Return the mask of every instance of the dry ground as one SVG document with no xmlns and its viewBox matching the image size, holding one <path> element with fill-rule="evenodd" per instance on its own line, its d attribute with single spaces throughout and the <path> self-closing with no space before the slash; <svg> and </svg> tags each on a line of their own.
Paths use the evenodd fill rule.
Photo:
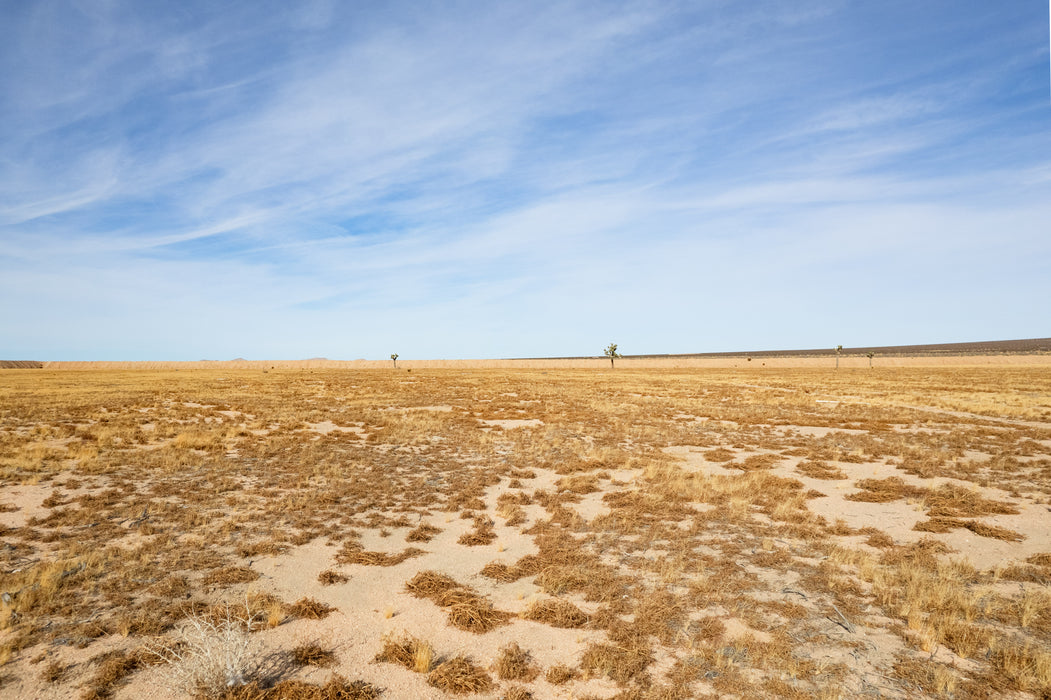
<svg viewBox="0 0 1051 700">
<path fill-rule="evenodd" d="M 735 370 L 392 370 L 0 371 L 0 695 L 29 698 L 171 698 L 190 694 L 234 698 L 633 698 L 1051 697 L 1051 367 L 774 369 L 759 367 Z"/>
</svg>

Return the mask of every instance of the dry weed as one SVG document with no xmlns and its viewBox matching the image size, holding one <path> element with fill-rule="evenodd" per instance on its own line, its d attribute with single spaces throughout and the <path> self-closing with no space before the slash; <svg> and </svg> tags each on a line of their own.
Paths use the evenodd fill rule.
<svg viewBox="0 0 1051 700">
<path fill-rule="evenodd" d="M 308 666 L 327 667 L 335 664 L 335 652 L 325 649 L 315 642 L 310 642 L 299 645 L 293 649 L 291 653 L 293 662 L 301 666 Z"/>
<path fill-rule="evenodd" d="M 548 598 L 535 601 L 531 603 L 524 613 L 525 619 L 544 623 L 554 627 L 563 628 L 579 628 L 588 623 L 590 616 L 568 601 L 557 598 Z"/>
<path fill-rule="evenodd" d="M 486 672 L 474 664 L 470 657 L 459 655 L 438 665 L 428 676 L 429 684 L 446 692 L 458 695 L 485 692 L 492 688 L 492 680 Z"/>
<path fill-rule="evenodd" d="M 531 681 L 539 675 L 540 670 L 535 663 L 529 651 L 521 648 L 515 641 L 500 650 L 500 654 L 495 663 L 495 669 L 500 680 L 508 680 Z"/>
</svg>

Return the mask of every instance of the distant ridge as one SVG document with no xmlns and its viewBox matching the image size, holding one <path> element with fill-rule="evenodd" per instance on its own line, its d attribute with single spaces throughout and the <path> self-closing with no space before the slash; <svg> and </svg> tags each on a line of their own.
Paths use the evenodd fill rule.
<svg viewBox="0 0 1051 700">
<path fill-rule="evenodd" d="M 858 347 L 844 347 L 841 351 L 840 355 L 866 355 L 871 352 L 878 356 L 913 356 L 1015 354 L 1051 353 L 1051 338 L 1030 339 L 915 345 Z M 624 357 L 651 358 L 784 357 L 810 357 L 834 356 L 837 351 L 833 348 L 798 350 L 767 350 L 763 351 L 681 354 L 626 355 Z"/>
<path fill-rule="evenodd" d="M 0 369 L 38 369 L 43 368 L 44 363 L 39 361 L 29 361 L 25 360 L 21 361 L 15 360 L 0 360 Z"/>
</svg>

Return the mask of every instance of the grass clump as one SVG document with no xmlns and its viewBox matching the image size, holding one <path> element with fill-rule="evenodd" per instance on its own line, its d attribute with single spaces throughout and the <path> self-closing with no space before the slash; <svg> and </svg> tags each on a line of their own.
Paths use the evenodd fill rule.
<svg viewBox="0 0 1051 700">
<path fill-rule="evenodd" d="M 319 620 L 325 618 L 332 612 L 336 610 L 336 608 L 327 604 L 308 597 L 304 597 L 294 603 L 288 604 L 284 607 L 286 613 L 291 616 L 303 619 Z"/>
<path fill-rule="evenodd" d="M 324 685 L 317 685 L 297 680 L 284 680 L 271 687 L 264 687 L 257 681 L 230 689 L 217 696 L 214 700 L 374 700 L 381 696 L 381 689 L 364 681 L 350 681 L 335 673 Z"/>
<path fill-rule="evenodd" d="M 328 667 L 334 664 L 336 659 L 333 651 L 325 649 L 315 642 L 309 642 L 298 646 L 293 649 L 291 653 L 293 662 L 297 665 L 302 666 Z"/>
<path fill-rule="evenodd" d="M 408 635 L 395 636 L 389 635 L 384 638 L 382 651 L 375 657 L 375 661 L 397 664 L 418 673 L 428 673 L 432 670 L 436 657 L 433 647 L 429 643 Z"/>
<path fill-rule="evenodd" d="M 409 532 L 405 538 L 407 542 L 428 542 L 441 532 L 441 529 L 429 524 L 422 524 Z"/>
<path fill-rule="evenodd" d="M 515 685 L 507 688 L 503 696 L 501 696 L 501 700 L 532 700 L 534 696 L 524 687 L 519 685 Z"/>
<path fill-rule="evenodd" d="M 341 551 L 336 554 L 336 563 L 341 564 L 355 564 L 371 566 L 381 566 L 388 567 L 398 565 L 409 559 L 425 554 L 424 550 L 414 547 L 410 547 L 397 554 L 365 550 L 359 542 L 349 541 L 344 543 Z"/>
<path fill-rule="evenodd" d="M 428 683 L 432 686 L 449 693 L 460 695 L 485 692 L 492 688 L 492 679 L 484 670 L 474 664 L 470 657 L 463 655 L 458 655 L 438 665 L 428 676 Z"/>
<path fill-rule="evenodd" d="M 431 570 L 418 572 L 406 585 L 406 590 L 417 598 L 424 598 L 434 600 L 439 596 L 449 590 L 463 587 L 450 576 Z"/>
<path fill-rule="evenodd" d="M 318 574 L 318 582 L 325 586 L 345 583 L 349 581 L 349 577 L 341 573 L 331 570 L 325 570 Z"/>
<path fill-rule="evenodd" d="M 480 596 L 472 594 L 465 599 L 448 606 L 448 617 L 450 624 L 458 629 L 479 634 L 484 634 L 506 623 L 510 615 L 506 612 L 495 609 L 491 602 Z"/>
<path fill-rule="evenodd" d="M 578 669 L 569 665 L 560 663 L 553 666 L 549 667 L 545 675 L 545 679 L 550 683 L 554 685 L 562 685 L 578 677 L 580 673 Z"/>
<path fill-rule="evenodd" d="M 529 651 L 521 648 L 516 641 L 502 648 L 499 656 L 495 663 L 495 669 L 500 680 L 508 680 L 531 681 L 539 675 L 540 670 L 534 662 Z"/>
<path fill-rule="evenodd" d="M 533 602 L 526 610 L 524 614 L 525 619 L 544 623 L 554 627 L 563 628 L 579 628 L 585 625 L 591 619 L 589 615 L 570 602 L 559 598 L 548 598 Z"/>
</svg>

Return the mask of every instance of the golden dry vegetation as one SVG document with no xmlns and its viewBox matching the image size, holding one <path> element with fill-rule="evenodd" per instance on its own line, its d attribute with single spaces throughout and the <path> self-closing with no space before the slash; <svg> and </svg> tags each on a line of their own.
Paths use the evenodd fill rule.
<svg viewBox="0 0 1051 700">
<path fill-rule="evenodd" d="M 409 688 L 420 697 L 597 698 L 926 698 L 1051 697 L 1051 367 L 710 369 L 316 369 L 152 371 L 0 370 L 0 693 L 7 697 L 142 697 L 141 678 L 162 698 L 173 660 L 193 654 L 193 629 L 234 635 L 246 655 L 234 682 L 186 689 L 192 695 L 235 698 L 395 697 L 388 688 Z M 331 639 L 351 627 L 367 658 Z M 309 584 L 282 585 L 279 572 L 291 571 Z"/>
</svg>

